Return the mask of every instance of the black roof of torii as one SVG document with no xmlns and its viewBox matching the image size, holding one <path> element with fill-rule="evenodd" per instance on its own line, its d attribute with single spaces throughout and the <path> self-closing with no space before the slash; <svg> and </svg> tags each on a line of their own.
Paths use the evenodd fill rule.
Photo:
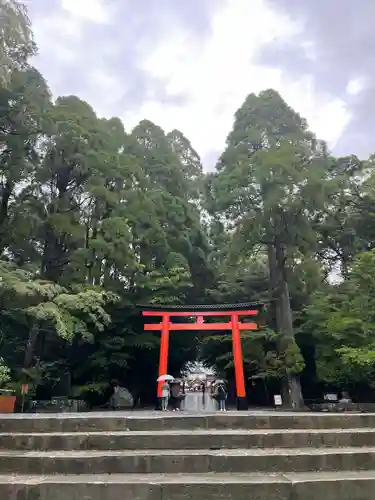
<svg viewBox="0 0 375 500">
<path fill-rule="evenodd" d="M 245 303 L 227 304 L 207 304 L 185 305 L 166 305 L 156 304 L 148 305 L 137 305 L 136 308 L 143 310 L 148 310 L 169 312 L 178 311 L 189 311 L 193 312 L 206 311 L 231 311 L 250 310 L 263 308 L 265 304 L 260 302 L 243 302 Z"/>
</svg>

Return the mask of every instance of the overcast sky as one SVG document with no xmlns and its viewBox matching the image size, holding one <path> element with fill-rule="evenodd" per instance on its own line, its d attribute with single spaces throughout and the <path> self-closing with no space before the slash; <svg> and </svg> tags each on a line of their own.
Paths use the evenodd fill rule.
<svg viewBox="0 0 375 500">
<path fill-rule="evenodd" d="M 375 150 L 375 82 L 375 38 L 374 34 L 375 0 L 216 0 L 27 0 L 39 52 L 34 63 L 46 78 L 54 95 L 75 94 L 88 101 L 101 116 L 120 116 L 129 131 L 140 119 L 147 118 L 162 126 L 167 131 L 177 127 L 186 135 L 203 158 L 206 167 L 211 169 L 232 125 L 233 115 L 248 93 L 272 87 L 278 90 L 291 106 L 308 119 L 310 126 L 319 137 L 327 140 L 334 151 L 340 154 L 352 152 L 364 157 Z"/>
</svg>

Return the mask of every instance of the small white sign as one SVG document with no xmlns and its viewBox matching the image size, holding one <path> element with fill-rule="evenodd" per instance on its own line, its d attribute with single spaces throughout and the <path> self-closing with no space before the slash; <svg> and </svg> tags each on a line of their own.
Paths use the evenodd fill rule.
<svg viewBox="0 0 375 500">
<path fill-rule="evenodd" d="M 324 394 L 324 400 L 329 401 L 338 401 L 338 395 L 334 393 L 326 393 L 328 394 Z"/>
<path fill-rule="evenodd" d="M 281 406 L 282 404 L 282 399 L 281 395 L 274 395 L 274 402 L 275 406 Z"/>
</svg>

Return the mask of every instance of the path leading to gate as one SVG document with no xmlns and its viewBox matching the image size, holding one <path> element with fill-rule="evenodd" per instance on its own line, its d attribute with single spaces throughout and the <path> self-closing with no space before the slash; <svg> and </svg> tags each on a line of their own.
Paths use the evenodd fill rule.
<svg viewBox="0 0 375 500">
<path fill-rule="evenodd" d="M 213 412 L 217 409 L 217 405 L 215 400 L 208 394 L 204 394 L 204 396 L 202 392 L 192 392 L 186 394 L 186 397 L 182 407 L 183 411 L 194 412 Z"/>
</svg>

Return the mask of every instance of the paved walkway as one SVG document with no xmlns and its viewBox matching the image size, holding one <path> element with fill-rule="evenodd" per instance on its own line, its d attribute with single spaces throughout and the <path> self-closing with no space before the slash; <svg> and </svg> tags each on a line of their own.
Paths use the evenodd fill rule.
<svg viewBox="0 0 375 500">
<path fill-rule="evenodd" d="M 187 393 L 182 408 L 185 411 L 197 413 L 215 412 L 217 410 L 216 405 L 216 401 L 208 394 L 204 394 L 200 392 L 195 392 L 191 393 Z"/>
<path fill-rule="evenodd" d="M 61 418 L 68 419 L 83 418 L 87 419 L 92 418 L 138 418 L 142 419 L 147 418 L 183 418 L 206 417 L 212 415 L 224 417 L 229 415 L 238 416 L 293 416 L 297 417 L 302 416 L 320 416 L 328 419 L 340 416 L 349 418 L 355 415 L 363 415 L 364 417 L 375 416 L 375 413 L 364 413 L 360 412 L 340 413 L 306 412 L 276 411 L 271 409 L 269 410 L 257 410 L 243 411 L 239 412 L 235 410 L 230 410 L 225 413 L 209 410 L 196 412 L 187 410 L 179 413 L 173 412 L 163 412 L 152 410 L 118 411 L 99 411 L 75 413 L 36 413 L 14 414 L 0 414 L 0 420 L 15 419 L 35 419 L 36 417 L 42 419 Z"/>
</svg>

